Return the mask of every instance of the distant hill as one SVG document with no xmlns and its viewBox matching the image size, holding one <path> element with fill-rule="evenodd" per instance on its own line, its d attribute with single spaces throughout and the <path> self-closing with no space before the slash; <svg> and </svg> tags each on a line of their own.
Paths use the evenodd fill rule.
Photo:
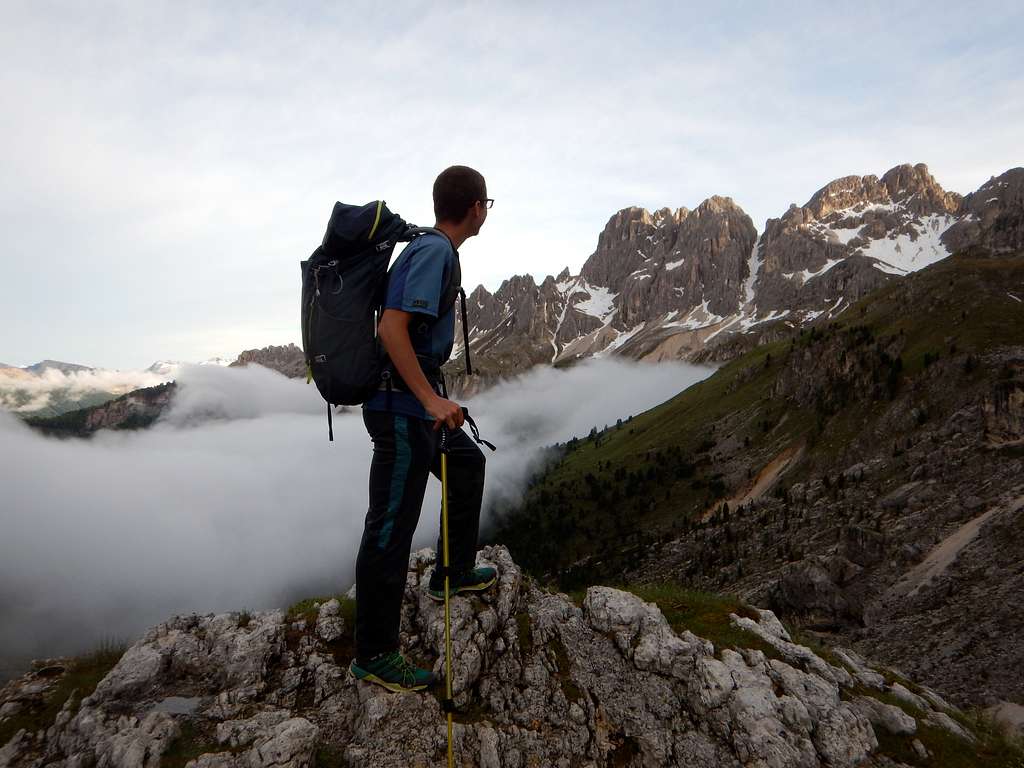
<svg viewBox="0 0 1024 768">
<path fill-rule="evenodd" d="M 34 374 L 41 374 L 50 370 L 57 370 L 65 374 L 92 371 L 96 369 L 86 366 L 47 359 L 35 364 L 26 367 L 25 370 Z"/>
<path fill-rule="evenodd" d="M 101 429 L 136 429 L 148 427 L 156 420 L 170 403 L 176 388 L 174 381 L 151 387 L 139 389 L 99 404 L 82 408 L 51 416 L 36 415 L 23 419 L 27 424 L 49 435 L 64 437 L 85 437 Z"/>
</svg>

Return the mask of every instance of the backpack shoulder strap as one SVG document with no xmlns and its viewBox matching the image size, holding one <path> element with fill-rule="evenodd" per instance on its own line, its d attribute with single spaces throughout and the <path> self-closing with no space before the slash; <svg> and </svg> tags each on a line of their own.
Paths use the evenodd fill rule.
<svg viewBox="0 0 1024 768">
<path fill-rule="evenodd" d="M 461 289 L 461 267 L 457 251 L 452 247 L 453 257 L 453 263 L 447 279 L 440 292 L 439 308 L 453 305 Z M 424 234 L 431 233 L 439 235 L 451 245 L 450 239 L 444 232 L 432 227 L 409 227 L 399 239 L 401 241 L 411 241 Z"/>
<path fill-rule="evenodd" d="M 472 375 L 470 356 L 465 293 L 461 285 L 461 266 L 457 250 L 453 248 L 453 262 L 447 282 L 442 288 L 440 295 L 439 308 L 453 305 L 457 296 L 460 300 L 467 375 Z M 432 227 L 420 227 L 410 226 L 398 240 L 410 240 L 427 233 L 432 233 L 440 235 L 451 245 L 450 239 L 444 232 Z"/>
</svg>

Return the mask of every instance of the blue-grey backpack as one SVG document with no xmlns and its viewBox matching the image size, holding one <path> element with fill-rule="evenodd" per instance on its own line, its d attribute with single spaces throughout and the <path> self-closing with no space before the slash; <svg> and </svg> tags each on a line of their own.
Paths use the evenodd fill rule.
<svg viewBox="0 0 1024 768">
<path fill-rule="evenodd" d="M 335 203 L 322 243 L 301 266 L 302 275 L 301 318 L 302 341 L 307 370 L 307 382 L 313 380 L 327 404 L 329 437 L 333 441 L 332 406 L 363 404 L 379 389 L 387 360 L 376 334 L 386 290 L 389 263 L 397 243 L 409 241 L 427 232 L 445 234 L 433 228 L 412 226 L 389 210 L 382 200 L 360 206 Z M 461 275 L 457 258 L 448 285 L 443 287 L 440 307 L 450 306 L 458 295 L 462 300 L 462 316 L 467 372 L 471 374 L 465 314 L 465 295 L 460 285 Z"/>
</svg>

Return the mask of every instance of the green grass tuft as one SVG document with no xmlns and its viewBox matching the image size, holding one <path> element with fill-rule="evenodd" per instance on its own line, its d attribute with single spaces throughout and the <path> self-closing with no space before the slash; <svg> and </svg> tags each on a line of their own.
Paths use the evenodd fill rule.
<svg viewBox="0 0 1024 768">
<path fill-rule="evenodd" d="M 625 587 L 626 589 L 646 601 L 656 603 L 675 632 L 686 630 L 713 643 L 718 654 L 722 648 L 740 649 L 745 648 L 762 651 L 767 657 L 783 660 L 777 650 L 756 635 L 733 625 L 730 618 L 731 614 L 758 620 L 758 612 L 736 597 L 691 590 L 673 583 L 659 583 Z"/>
</svg>

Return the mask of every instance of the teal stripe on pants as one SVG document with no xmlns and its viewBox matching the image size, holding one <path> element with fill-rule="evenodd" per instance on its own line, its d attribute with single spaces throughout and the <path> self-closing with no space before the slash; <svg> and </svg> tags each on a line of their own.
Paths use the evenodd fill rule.
<svg viewBox="0 0 1024 768">
<path fill-rule="evenodd" d="M 408 434 L 408 422 L 407 417 L 395 414 L 394 419 L 395 445 L 396 453 L 395 463 L 391 480 L 389 501 L 387 511 L 387 519 L 381 528 L 378 540 L 378 548 L 383 550 L 387 546 L 403 497 L 411 459 L 411 452 Z"/>
</svg>

